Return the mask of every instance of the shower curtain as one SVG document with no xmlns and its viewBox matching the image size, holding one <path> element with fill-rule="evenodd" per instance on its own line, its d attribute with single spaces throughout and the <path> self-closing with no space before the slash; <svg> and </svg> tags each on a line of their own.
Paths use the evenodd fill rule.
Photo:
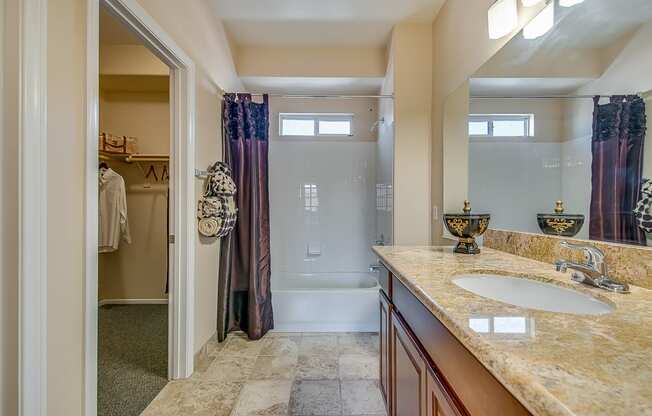
<svg viewBox="0 0 652 416">
<path fill-rule="evenodd" d="M 219 341 L 224 340 L 229 332 L 239 329 L 247 333 L 250 339 L 259 339 L 273 327 L 273 318 L 270 281 L 270 234 L 268 180 L 268 142 L 269 114 L 268 95 L 263 96 L 263 103 L 254 103 L 250 94 L 224 94 L 222 109 L 223 136 L 225 159 L 231 170 L 237 187 L 236 199 L 238 214 L 235 228 L 221 243 L 219 275 L 217 332 Z"/>
<path fill-rule="evenodd" d="M 592 186 L 589 231 L 590 239 L 642 245 L 646 245 L 645 233 L 638 226 L 633 211 L 638 201 L 642 181 L 643 151 L 646 127 L 645 102 L 638 96 L 621 96 L 612 96 L 608 104 L 599 105 L 600 96 L 594 98 L 593 134 L 592 141 Z"/>
</svg>

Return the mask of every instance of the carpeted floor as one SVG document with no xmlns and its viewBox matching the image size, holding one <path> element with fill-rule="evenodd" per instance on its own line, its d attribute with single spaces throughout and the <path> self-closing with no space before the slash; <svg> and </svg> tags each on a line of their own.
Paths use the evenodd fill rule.
<svg viewBox="0 0 652 416">
<path fill-rule="evenodd" d="M 135 416 L 141 413 L 167 383 L 167 324 L 168 316 L 167 305 L 106 305 L 99 308 L 98 369 L 98 416 Z"/>
</svg>

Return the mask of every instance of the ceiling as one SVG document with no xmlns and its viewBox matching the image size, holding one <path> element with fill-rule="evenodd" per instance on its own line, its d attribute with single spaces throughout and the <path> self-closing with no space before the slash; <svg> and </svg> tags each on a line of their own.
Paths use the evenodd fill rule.
<svg viewBox="0 0 652 416">
<path fill-rule="evenodd" d="M 256 92 L 263 92 L 273 94 L 344 95 L 353 94 L 368 95 L 378 94 L 382 85 L 383 78 L 351 78 L 335 77 L 329 78 L 307 77 L 240 77 L 247 91 Z"/>
<path fill-rule="evenodd" d="M 100 15 L 99 19 L 100 23 L 100 43 L 106 45 L 142 45 L 142 42 L 120 22 L 103 8 L 100 8 Z"/>
<path fill-rule="evenodd" d="M 241 46 L 292 47 L 382 47 L 387 44 L 392 28 L 396 23 L 406 20 L 429 22 L 433 20 L 445 0 L 250 0 L 210 0 L 217 15 L 225 23 L 226 29 L 233 42 Z"/>
<path fill-rule="evenodd" d="M 491 97 L 506 96 L 514 97 L 540 95 L 562 95 L 574 93 L 576 90 L 594 80 L 591 78 L 474 78 L 470 80 L 470 92 L 471 96 L 487 96 Z"/>
</svg>

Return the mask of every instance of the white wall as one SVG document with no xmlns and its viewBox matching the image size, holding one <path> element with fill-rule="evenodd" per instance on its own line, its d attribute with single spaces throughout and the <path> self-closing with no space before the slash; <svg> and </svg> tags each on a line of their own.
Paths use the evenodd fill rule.
<svg viewBox="0 0 652 416">
<path fill-rule="evenodd" d="M 469 193 L 474 211 L 491 213 L 491 228 L 539 233 L 536 217 L 536 213 L 553 213 L 554 203 L 561 195 L 559 159 L 560 155 L 560 143 L 545 143 L 505 141 L 490 142 L 473 141 L 470 146 L 469 154 L 470 176 Z"/>
<path fill-rule="evenodd" d="M 278 276 L 284 273 L 316 273 L 365 272 L 372 261 L 370 247 L 375 238 L 375 156 L 376 146 L 374 134 L 369 131 L 373 120 L 377 117 L 375 100 L 294 100 L 272 99 L 270 103 L 270 144 L 269 151 L 271 240 L 272 260 L 272 285 L 276 286 Z M 331 140 L 327 138 L 279 138 L 278 133 L 278 112 L 354 112 L 354 137 Z M 307 200 L 306 186 L 315 185 L 317 200 Z M 307 209 L 305 205 L 312 206 L 313 210 Z M 313 254 L 308 255 L 309 246 Z"/>
</svg>

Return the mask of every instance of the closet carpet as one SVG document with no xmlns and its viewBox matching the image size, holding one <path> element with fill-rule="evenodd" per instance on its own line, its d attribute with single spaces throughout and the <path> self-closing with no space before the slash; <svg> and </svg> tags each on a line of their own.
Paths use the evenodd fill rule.
<svg viewBox="0 0 652 416">
<path fill-rule="evenodd" d="M 164 387 L 167 383 L 167 322 L 168 316 L 167 305 L 106 305 L 99 308 L 98 367 L 98 416 L 135 416 L 140 414 Z"/>
</svg>

